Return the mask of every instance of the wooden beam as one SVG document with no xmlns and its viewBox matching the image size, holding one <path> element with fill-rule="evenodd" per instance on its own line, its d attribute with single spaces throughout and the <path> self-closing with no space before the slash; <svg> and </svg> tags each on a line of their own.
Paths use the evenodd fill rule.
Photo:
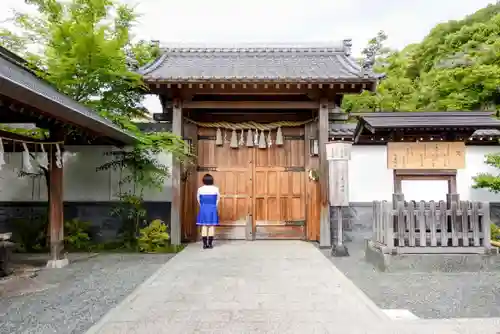
<svg viewBox="0 0 500 334">
<path fill-rule="evenodd" d="M 181 169 L 182 167 L 179 161 L 174 156 L 172 159 L 172 195 L 171 216 L 170 225 L 171 243 L 174 245 L 181 245 L 181 215 L 182 205 L 181 201 L 182 197 L 181 188 Z M 173 100 L 172 119 L 172 134 L 182 137 L 183 133 L 183 115 L 182 108 L 183 110 L 182 101 L 177 98 Z"/>
<path fill-rule="evenodd" d="M 247 111 L 243 112 L 240 110 L 237 112 L 213 112 L 209 111 L 205 112 L 199 112 L 193 111 L 188 117 L 196 121 L 203 122 L 220 122 L 224 121 L 229 122 L 240 122 L 253 121 L 257 119 L 261 122 L 273 122 L 285 120 L 290 121 L 304 121 L 311 118 L 311 114 L 308 112 L 278 112 L 268 113 L 263 111 L 259 112 Z"/>
<path fill-rule="evenodd" d="M 49 178 L 48 182 L 49 214 L 49 223 L 50 259 L 46 266 L 50 268 L 60 268 L 65 266 L 69 263 L 66 257 L 65 259 L 63 253 L 64 247 L 64 231 L 63 180 L 63 170 L 64 166 L 58 167 L 57 164 L 57 150 L 55 145 L 51 145 L 49 155 Z M 50 141 L 64 141 L 65 134 L 63 128 L 58 128 L 50 131 Z M 59 147 L 62 151 L 63 147 Z M 61 161 L 62 159 L 62 152 L 61 153 Z"/>
<path fill-rule="evenodd" d="M 181 213 L 182 217 L 181 221 L 182 225 L 182 240 L 191 241 L 197 241 L 196 210 L 192 209 L 198 205 L 196 195 L 198 184 L 198 177 L 196 169 L 197 163 L 198 135 L 198 126 L 189 122 L 184 122 L 183 127 L 183 134 L 184 140 L 189 140 L 191 143 L 191 152 L 194 156 L 194 159 L 188 164 L 182 166 L 181 182 L 182 186 L 182 201 L 181 205 L 182 209 Z"/>
<path fill-rule="evenodd" d="M 457 170 L 439 170 L 441 169 L 434 170 L 402 169 L 396 169 L 395 168 L 394 173 L 399 176 L 456 176 L 457 174 Z"/>
<path fill-rule="evenodd" d="M 331 247 L 331 237 L 330 214 L 330 210 L 328 196 L 329 171 L 327 158 L 326 145 L 328 141 L 328 127 L 329 119 L 328 100 L 324 98 L 320 100 L 318 116 L 319 114 L 318 127 L 319 149 L 320 154 L 319 155 L 320 160 L 319 164 L 320 186 L 320 247 L 328 248 Z"/>
<path fill-rule="evenodd" d="M 307 189 L 306 198 L 306 207 L 307 239 L 310 241 L 319 241 L 320 231 L 320 191 L 318 182 L 311 180 L 306 175 L 306 185 Z M 306 171 L 311 169 L 318 170 L 319 160 L 318 156 L 312 156 L 310 141 L 317 139 L 317 122 L 312 122 L 305 125 L 305 141 L 304 150 L 306 165 Z"/>
<path fill-rule="evenodd" d="M 219 101 L 186 101 L 183 106 L 184 109 L 318 109 L 318 102 L 312 101 L 299 101 L 297 102 L 285 101 Z"/>
<path fill-rule="evenodd" d="M 223 88 L 221 84 L 208 83 L 202 84 L 193 84 L 191 88 L 187 85 L 183 85 L 180 90 L 175 84 L 167 85 L 162 85 L 158 88 L 155 84 L 149 85 L 151 94 L 164 94 L 170 97 L 180 97 L 185 100 L 189 95 L 196 94 L 241 94 L 245 93 L 250 94 L 269 94 L 311 93 L 334 99 L 337 94 L 357 94 L 361 93 L 361 84 L 357 85 L 353 90 L 350 85 L 346 85 L 341 89 L 341 84 L 324 84 L 321 90 L 318 85 L 313 85 L 310 90 L 307 84 L 284 83 L 280 83 L 278 87 L 274 84 L 268 84 L 266 88 L 264 83 L 257 84 L 249 83 L 237 83 L 234 89 L 230 83 Z"/>
<path fill-rule="evenodd" d="M 10 112 L 10 114 L 7 114 L 3 112 L 0 112 L 0 123 L 14 123 L 27 124 L 31 123 L 33 124 L 37 122 L 38 118 L 29 117 L 26 115 L 21 114 L 14 112 Z"/>
<path fill-rule="evenodd" d="M 8 141 L 9 139 L 13 140 L 22 141 L 38 141 L 43 144 L 43 140 L 34 139 L 34 138 L 27 136 L 26 136 L 12 132 L 7 131 L 3 130 L 0 129 L 0 136 Z"/>
</svg>

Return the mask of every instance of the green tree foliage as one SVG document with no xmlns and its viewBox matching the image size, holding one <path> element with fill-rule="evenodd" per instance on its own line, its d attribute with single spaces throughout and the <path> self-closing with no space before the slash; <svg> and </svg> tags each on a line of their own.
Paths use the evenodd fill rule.
<svg viewBox="0 0 500 334">
<path fill-rule="evenodd" d="M 500 193 L 500 174 L 485 173 L 481 173 L 476 176 L 473 179 L 475 183 L 473 186 L 475 188 L 483 188 L 495 193 Z M 500 154 L 490 154 L 486 155 L 485 162 L 486 164 L 500 170 Z"/>
<path fill-rule="evenodd" d="M 29 62 L 38 75 L 75 100 L 91 108 L 133 134 L 142 141 L 133 150 L 113 152 L 114 160 L 99 169 L 126 168 L 132 170 L 132 177 L 127 180 L 142 187 L 160 187 L 169 170 L 155 158 L 159 152 L 171 152 L 177 159 L 186 159 L 183 140 L 168 132 L 146 134 L 141 132 L 132 120 L 143 118 L 147 115 L 147 110 L 141 105 L 146 89 L 139 75 L 134 70 L 158 56 L 160 51 L 156 43 L 144 41 L 133 42 L 131 31 L 138 17 L 132 8 L 115 0 L 24 0 L 37 10 L 33 13 L 16 12 L 10 23 L 16 27 L 15 31 L 6 26 L 0 30 L 0 44 L 17 52 Z"/>
<path fill-rule="evenodd" d="M 133 52 L 141 47 L 132 44 L 130 31 L 137 17 L 132 8 L 112 0 L 74 0 L 70 1 L 50 0 L 26 0 L 25 2 L 37 8 L 36 14 L 16 12 L 12 22 L 19 31 L 17 34 L 4 28 L 2 43 L 13 46 L 20 45 L 16 49 L 36 67 L 38 74 L 56 87 L 59 91 L 96 110 L 119 123 L 125 123 L 124 118 L 141 117 L 145 112 L 140 103 L 142 96 L 139 88 L 142 84 L 140 75 L 133 72 L 130 66 L 131 60 L 135 60 Z"/>
<path fill-rule="evenodd" d="M 500 109 L 500 1 L 482 9 L 460 20 L 438 24 L 424 39 L 421 43 L 410 45 L 400 51 L 388 50 L 383 46 L 387 36 L 381 32 L 374 38 L 369 41 L 367 47 L 363 50 L 364 64 L 373 65 L 374 73 L 385 74 L 385 78 L 380 82 L 375 92 L 366 91 L 358 95 L 345 96 L 342 107 L 348 112 L 393 111 L 413 111 L 486 110 L 496 111 L 498 118 Z M 500 193 L 500 174 L 484 173 L 474 176 L 475 188 L 484 188 L 496 193 Z M 491 154 L 486 156 L 485 163 L 500 170 L 500 154 Z"/>
<path fill-rule="evenodd" d="M 376 92 L 365 91 L 358 95 L 349 95 L 344 98 L 343 108 L 348 112 L 366 111 L 364 112 L 387 110 L 387 111 L 404 110 L 411 110 L 413 95 L 415 92 L 414 81 L 406 77 L 406 69 L 408 65 L 408 56 L 415 46 L 411 45 L 401 51 L 392 50 L 384 46 L 387 36 L 383 31 L 380 31 L 376 37 L 372 38 L 362 52 L 364 57 L 361 61 L 362 66 L 368 71 L 372 71 L 377 74 L 383 74 L 384 78 L 379 84 Z"/>
<path fill-rule="evenodd" d="M 385 34 L 380 33 L 369 42 L 363 53 L 366 62 L 370 62 L 370 57 L 375 57 L 373 64 L 373 72 L 385 74 L 385 78 L 379 84 L 376 92 L 364 92 L 357 96 L 349 96 L 344 99 L 344 109 L 349 112 L 366 111 L 407 111 L 424 110 L 435 111 L 458 110 L 500 110 L 500 37 L 500 2 L 482 9 L 460 20 L 438 24 L 424 39 L 421 43 L 411 45 L 400 51 L 388 50 L 384 47 Z"/>
<path fill-rule="evenodd" d="M 123 171 L 118 194 L 122 203 L 115 211 L 123 218 L 123 243 L 137 244 L 136 238 L 139 225 L 146 213 L 142 206 L 144 189 L 149 188 L 161 189 L 169 172 L 168 167 L 160 162 L 157 157 L 160 153 L 169 152 L 176 159 L 188 162 L 189 156 L 186 152 L 183 140 L 169 132 L 153 133 L 142 133 L 133 121 L 148 118 L 148 113 L 141 103 L 147 90 L 140 75 L 134 70 L 158 57 L 160 53 L 158 43 L 144 40 L 135 41 L 131 32 L 138 17 L 132 8 L 116 0 L 25 0 L 25 3 L 36 9 L 34 12 L 15 12 L 9 23 L 15 27 L 7 26 L 0 27 L 0 44 L 17 53 L 28 61 L 32 70 L 64 94 L 87 106 L 139 138 L 140 143 L 131 149 L 108 152 L 112 160 L 97 168 L 98 171 L 111 169 Z M 44 175 L 49 186 L 49 173 L 42 168 L 39 172 L 29 176 Z M 47 131 L 37 131 L 39 136 Z"/>
</svg>

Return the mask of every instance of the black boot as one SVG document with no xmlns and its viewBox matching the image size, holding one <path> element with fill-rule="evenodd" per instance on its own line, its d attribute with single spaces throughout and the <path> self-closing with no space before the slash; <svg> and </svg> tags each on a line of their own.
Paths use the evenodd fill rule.
<svg viewBox="0 0 500 334">
<path fill-rule="evenodd" d="M 205 249 L 209 248 L 207 241 L 207 237 L 202 237 L 203 247 L 203 249 Z"/>
<path fill-rule="evenodd" d="M 214 237 L 210 236 L 208 238 L 208 248 L 211 248 L 209 249 L 213 248 L 213 238 Z"/>
</svg>

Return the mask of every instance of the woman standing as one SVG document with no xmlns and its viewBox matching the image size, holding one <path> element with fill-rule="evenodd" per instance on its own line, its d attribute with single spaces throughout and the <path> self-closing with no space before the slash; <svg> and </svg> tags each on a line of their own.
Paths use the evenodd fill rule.
<svg viewBox="0 0 500 334">
<path fill-rule="evenodd" d="M 199 211 L 197 219 L 197 225 L 201 226 L 201 230 L 204 249 L 214 247 L 212 245 L 215 232 L 215 226 L 219 224 L 218 209 L 218 204 L 220 199 L 220 195 L 218 187 L 214 186 L 214 178 L 209 174 L 205 174 L 202 179 L 203 185 L 198 189 L 197 196 L 199 207 Z"/>
</svg>

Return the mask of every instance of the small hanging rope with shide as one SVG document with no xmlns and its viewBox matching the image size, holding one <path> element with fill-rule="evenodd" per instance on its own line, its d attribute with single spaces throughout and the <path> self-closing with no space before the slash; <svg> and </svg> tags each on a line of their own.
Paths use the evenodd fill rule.
<svg viewBox="0 0 500 334">
<path fill-rule="evenodd" d="M 51 146 L 55 146 L 56 152 L 56 165 L 58 168 L 62 168 L 62 155 L 60 145 L 64 145 L 64 141 L 54 142 L 28 141 L 10 138 L 0 137 L 0 170 L 2 170 L 2 167 L 6 164 L 5 159 L 5 155 L 4 142 L 10 141 L 14 143 L 19 143 L 23 146 L 22 157 L 22 168 L 24 172 L 28 173 L 32 173 L 33 169 L 32 160 L 33 160 L 39 165 L 46 168 L 48 167 L 48 155 L 45 149 L 45 145 Z M 32 159 L 31 155 L 28 149 L 28 144 L 36 145 L 40 145 L 40 152 L 35 152 L 36 156 L 35 159 Z"/>
<path fill-rule="evenodd" d="M 216 146 L 223 146 L 227 135 L 226 131 L 223 138 L 221 129 L 233 131 L 231 132 L 230 148 L 237 148 L 245 144 L 244 134 L 244 130 L 248 130 L 247 134 L 246 145 L 248 147 L 258 146 L 258 148 L 263 149 L 271 147 L 273 143 L 271 135 L 272 130 L 276 130 L 276 135 L 275 144 L 281 147 L 284 143 L 282 131 L 281 127 L 299 127 L 312 122 L 317 119 L 311 119 L 304 121 L 296 122 L 288 121 L 284 121 L 268 123 L 258 123 L 253 121 L 237 123 L 223 122 L 198 122 L 185 117 L 185 120 L 200 127 L 211 128 L 216 128 Z M 238 131 L 240 131 L 240 139 L 238 139 Z M 269 132 L 266 139 L 265 131 Z"/>
</svg>

